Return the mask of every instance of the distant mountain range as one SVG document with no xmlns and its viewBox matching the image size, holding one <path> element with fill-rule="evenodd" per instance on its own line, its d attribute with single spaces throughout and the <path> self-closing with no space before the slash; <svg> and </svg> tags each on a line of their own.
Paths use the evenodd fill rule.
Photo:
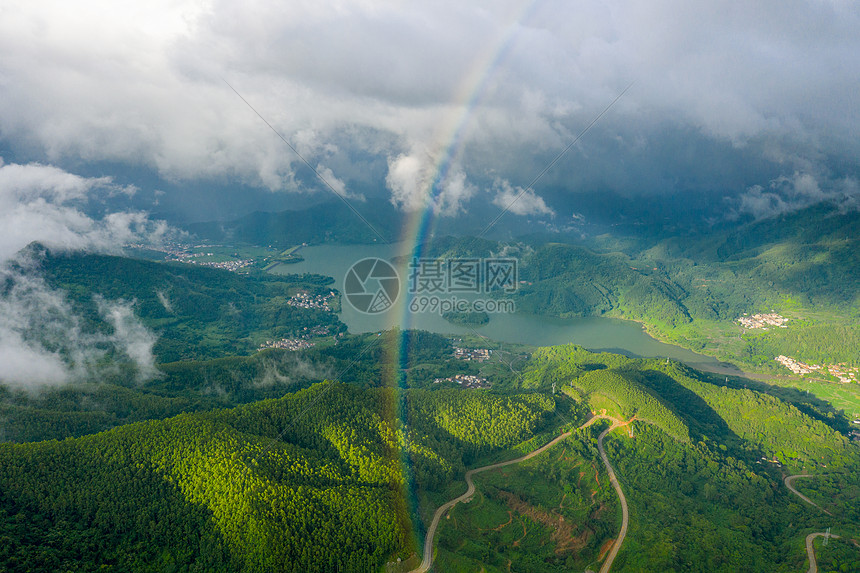
<svg viewBox="0 0 860 573">
<path fill-rule="evenodd" d="M 310 243 L 336 242 L 353 243 L 369 243 L 395 240 L 402 225 L 403 214 L 387 201 L 378 199 L 369 200 L 362 202 L 351 202 L 359 215 L 342 202 L 336 201 L 316 205 L 300 210 L 288 210 L 275 213 L 269 212 L 255 212 L 231 221 L 195 223 L 187 225 L 187 229 L 199 237 L 220 242 L 226 241 L 284 248 L 305 242 Z M 371 227 L 380 233 L 375 234 Z"/>
</svg>

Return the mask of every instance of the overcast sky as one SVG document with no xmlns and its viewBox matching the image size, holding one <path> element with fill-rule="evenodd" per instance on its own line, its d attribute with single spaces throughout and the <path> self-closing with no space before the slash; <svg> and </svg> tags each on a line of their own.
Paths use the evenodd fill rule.
<svg viewBox="0 0 860 573">
<path fill-rule="evenodd" d="M 201 181 L 235 181 L 276 193 L 323 192 L 320 185 L 300 177 L 300 161 L 223 81 L 227 81 L 338 189 L 356 196 L 376 188 L 404 207 L 425 205 L 431 182 L 442 172 L 433 201 L 440 212 L 454 214 L 476 201 L 504 206 L 630 83 L 634 85 L 512 211 L 520 215 L 558 215 L 558 188 L 574 193 L 604 186 L 621 193 L 716 192 L 737 198 L 734 208 L 758 215 L 836 193 L 856 193 L 860 150 L 860 3 L 847 1 L 698 2 L 694 1 L 436 1 L 432 2 L 295 0 L 289 2 L 165 0 L 145 2 L 0 0 L 0 149 L 7 149 L 6 166 L 18 170 L 0 179 L 0 202 L 34 202 L 13 180 L 36 162 L 72 171 L 88 165 L 122 165 L 150 170 L 172 184 L 173 193 Z M 77 194 L 103 189 L 112 182 L 89 178 L 75 182 Z M 542 188 L 556 188 L 555 204 L 543 202 Z M 43 169 L 37 175 L 57 178 L 57 172 Z M 42 201 L 64 200 L 46 192 Z"/>
</svg>

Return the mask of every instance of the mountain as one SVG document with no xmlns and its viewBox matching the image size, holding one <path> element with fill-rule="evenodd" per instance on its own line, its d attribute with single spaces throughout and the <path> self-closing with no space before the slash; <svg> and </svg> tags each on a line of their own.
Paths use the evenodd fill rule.
<svg viewBox="0 0 860 573">
<path fill-rule="evenodd" d="M 100 433 L 67 440 L 0 445 L 0 564 L 10 570 L 371 571 L 403 559 L 402 572 L 414 566 L 426 525 L 437 505 L 461 492 L 464 470 L 535 449 L 564 430 L 579 427 L 593 411 L 628 420 L 629 432 L 615 432 L 606 446 L 630 503 L 631 529 L 612 571 L 796 571 L 804 558 L 800 542 L 807 531 L 831 525 L 846 537 L 860 535 L 860 514 L 850 491 L 856 491 L 860 455 L 839 431 L 771 394 L 742 388 L 736 379 L 727 385 L 673 362 L 634 359 L 567 346 L 539 350 L 524 368 L 520 391 L 399 390 L 326 382 L 273 399 L 235 407 L 128 424 Z M 440 525 L 438 566 L 453 570 L 480 562 L 490 571 L 504 570 L 506 563 L 531 571 L 564 571 L 597 561 L 618 528 L 617 503 L 600 464 L 594 440 L 603 425 L 577 431 L 546 454 L 480 479 L 474 503 L 459 506 Z M 803 490 L 832 514 L 831 518 L 803 505 L 783 486 L 779 466 L 821 474 L 843 494 L 830 497 L 814 483 Z M 519 535 L 522 550 L 503 538 Z M 549 390 L 554 382 L 562 392 L 553 396 Z"/>
<path fill-rule="evenodd" d="M 64 292 L 74 312 L 83 317 L 92 330 L 101 324 L 98 307 L 98 300 L 133 302 L 135 316 L 158 336 L 153 349 L 158 363 L 194 358 L 210 358 L 255 352 L 264 341 L 300 335 L 308 329 L 320 326 L 329 328 L 332 335 L 345 331 L 345 327 L 331 311 L 287 305 L 289 298 L 300 291 L 315 294 L 329 294 L 333 280 L 317 276 L 242 275 L 224 270 L 184 264 L 165 264 L 123 257 L 78 253 L 56 253 L 45 250 L 38 256 L 38 271 L 49 287 Z"/>
<path fill-rule="evenodd" d="M 5 297 L 41 294 L 68 327 L 66 344 L 40 321 L 24 333 L 72 361 L 81 340 L 102 347 L 136 324 L 151 335 L 152 375 L 141 378 L 122 366 L 133 354 L 103 349 L 81 379 L 39 392 L 0 386 L 0 571 L 410 571 L 419 564 L 437 510 L 475 484 L 471 502 L 455 504 L 438 518 L 433 553 L 438 570 L 555 572 L 594 569 L 618 543 L 613 571 L 796 571 L 805 567 L 803 538 L 831 526 L 842 538 L 816 550 L 824 570 L 860 570 L 852 540 L 860 539 L 860 456 L 837 400 L 856 400 L 852 384 L 831 399 L 740 378 L 706 374 L 671 361 L 589 352 L 577 346 L 496 348 L 489 362 L 459 360 L 446 336 L 412 331 L 349 335 L 332 311 L 286 304 L 296 292 L 330 293 L 329 280 L 315 276 L 272 276 L 100 255 L 52 252 L 33 244 L 26 262 L 13 267 L 0 292 Z M 709 241 L 663 242 L 636 252 L 565 243 L 527 244 L 454 237 L 425 244 L 427 256 L 485 256 L 503 252 L 520 260 L 519 310 L 563 316 L 609 315 L 636 318 L 690 346 L 738 356 L 745 365 L 778 350 L 836 360 L 856 360 L 858 327 L 851 315 L 856 286 L 850 272 L 825 271 L 834 261 L 852 261 L 857 215 L 822 206 L 798 215 L 740 225 Z M 734 318 L 769 305 L 792 316 L 786 329 L 742 333 Z M 328 328 L 313 348 L 259 350 L 261 340 L 297 336 L 316 327 Z M 613 464 L 629 510 L 627 538 L 619 539 L 621 504 L 603 462 Z M 486 378 L 492 388 L 469 389 L 450 379 L 459 374 Z M 794 473 L 814 476 L 796 483 L 806 502 L 782 481 Z M 802 280 L 803 268 L 819 279 Z"/>
<path fill-rule="evenodd" d="M 232 221 L 196 223 L 187 225 L 187 229 L 199 237 L 218 242 L 229 242 L 259 245 L 270 245 L 281 248 L 285 248 L 303 243 L 341 242 L 348 243 L 369 243 L 396 240 L 405 215 L 384 199 L 368 199 L 364 201 L 349 200 L 353 210 L 341 201 L 324 202 L 304 209 L 275 212 L 255 212 Z"/>
<path fill-rule="evenodd" d="M 282 398 L 231 409 L 126 425 L 104 433 L 63 441 L 0 446 L 0 530 L 3 534 L 0 564 L 13 570 L 90 570 L 321 571 L 370 571 L 395 554 L 406 556 L 414 549 L 406 493 L 411 483 L 439 482 L 462 470 L 464 459 L 516 444 L 542 426 L 555 401 L 535 394 L 504 396 L 442 392 L 404 395 L 401 407 L 414 412 L 407 428 L 385 414 L 398 407 L 396 394 L 386 389 L 364 390 L 330 381 Z M 469 417 L 449 413 L 453 402 L 468 406 Z M 400 456 L 411 458 L 412 474 L 405 475 Z"/>
<path fill-rule="evenodd" d="M 860 211 L 829 201 L 759 221 L 741 222 L 711 233 L 682 234 L 668 239 L 649 239 L 644 235 L 634 239 L 579 240 L 565 243 L 537 241 L 501 243 L 465 237 L 436 239 L 424 248 L 430 256 L 485 256 L 503 251 L 518 259 L 521 284 L 513 295 L 519 311 L 557 317 L 606 316 L 639 320 L 658 338 L 750 368 L 779 372 L 780 367 L 773 359 L 780 354 L 815 363 L 845 363 L 860 366 L 860 277 L 854 270 L 860 267 Z M 740 316 L 773 311 L 790 318 L 785 329 L 743 331 L 736 321 Z"/>
</svg>

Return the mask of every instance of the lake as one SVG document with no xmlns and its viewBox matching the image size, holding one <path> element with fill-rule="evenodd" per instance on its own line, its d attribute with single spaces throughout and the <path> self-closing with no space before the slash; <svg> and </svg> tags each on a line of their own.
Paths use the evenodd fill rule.
<svg viewBox="0 0 860 573">
<path fill-rule="evenodd" d="M 443 319 L 438 313 L 422 312 L 403 312 L 403 304 L 395 304 L 389 311 L 376 314 L 365 314 L 355 310 L 345 299 L 340 317 L 352 333 L 374 332 L 395 327 L 420 329 L 442 334 L 460 335 L 476 333 L 501 342 L 546 346 L 573 343 L 591 350 L 614 352 L 636 357 L 664 357 L 671 358 L 701 369 L 731 372 L 717 360 L 674 345 L 663 343 L 649 336 L 640 324 L 632 321 L 597 317 L 565 319 L 516 313 L 510 314 L 492 313 L 490 322 L 485 325 L 470 327 L 455 325 Z M 410 245 L 402 243 L 389 245 L 325 245 L 305 247 L 298 252 L 305 260 L 294 264 L 281 264 L 270 271 L 277 274 L 317 273 L 335 278 L 335 287 L 344 293 L 344 279 L 351 266 L 362 259 L 373 257 L 387 260 L 408 254 Z M 406 295 L 405 277 L 401 270 L 401 297 Z"/>
</svg>

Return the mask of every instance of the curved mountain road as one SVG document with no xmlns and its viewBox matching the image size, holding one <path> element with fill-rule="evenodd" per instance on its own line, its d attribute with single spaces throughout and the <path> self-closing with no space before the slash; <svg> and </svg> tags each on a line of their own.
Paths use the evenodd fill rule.
<svg viewBox="0 0 860 573">
<path fill-rule="evenodd" d="M 807 573 L 817 573 L 818 570 L 815 556 L 813 543 L 815 538 L 821 536 L 833 538 L 837 539 L 840 538 L 838 535 L 828 534 L 825 532 L 810 533 L 806 538 L 806 549 L 810 566 Z"/>
<path fill-rule="evenodd" d="M 838 539 L 840 536 L 824 532 L 816 532 L 808 534 L 805 541 L 809 565 L 808 573 L 817 573 L 818 570 L 815 556 L 813 543 L 815 538 L 822 536 Z M 786 476 L 783 481 L 788 489 L 806 503 L 819 509 L 828 515 L 832 516 L 832 513 L 826 510 L 801 493 L 793 487 L 792 482 L 797 478 L 802 478 L 817 477 L 812 474 L 797 474 L 790 476 Z"/>
<path fill-rule="evenodd" d="M 785 484 L 788 489 L 806 503 L 819 509 L 828 515 L 832 516 L 832 513 L 826 510 L 801 493 L 792 486 L 792 482 L 797 478 L 801 478 L 816 477 L 811 474 L 796 474 L 798 475 L 787 476 L 783 479 Z"/>
<path fill-rule="evenodd" d="M 613 425 L 601 434 L 598 440 L 598 446 L 604 462 L 610 473 L 610 478 L 622 500 L 623 516 L 622 532 L 607 561 L 611 566 L 611 561 L 617 553 L 627 529 L 627 505 L 617 481 L 602 447 L 602 440 L 607 432 L 622 424 L 610 416 L 596 415 L 577 428 L 561 434 L 540 448 L 522 457 L 469 470 L 465 474 L 467 489 L 465 493 L 440 506 L 435 513 L 425 539 L 423 560 L 419 566 L 409 573 L 426 573 L 433 564 L 433 542 L 441 517 L 458 503 L 467 501 L 475 492 L 475 485 L 472 478 L 476 474 L 524 462 L 544 452 L 570 436 L 575 431 L 586 428 L 601 419 L 609 419 L 613 421 Z M 605 564 L 600 573 L 609 572 Z"/>
<path fill-rule="evenodd" d="M 623 542 L 627 532 L 629 520 L 629 515 L 627 501 L 603 447 L 603 440 L 606 435 L 621 424 L 616 421 L 608 428 L 601 433 L 598 439 L 598 450 L 605 466 L 611 482 L 618 496 L 622 509 L 622 523 L 618 538 L 613 543 L 612 548 L 606 558 L 600 570 L 600 573 L 609 573 L 614 560 Z"/>
</svg>

